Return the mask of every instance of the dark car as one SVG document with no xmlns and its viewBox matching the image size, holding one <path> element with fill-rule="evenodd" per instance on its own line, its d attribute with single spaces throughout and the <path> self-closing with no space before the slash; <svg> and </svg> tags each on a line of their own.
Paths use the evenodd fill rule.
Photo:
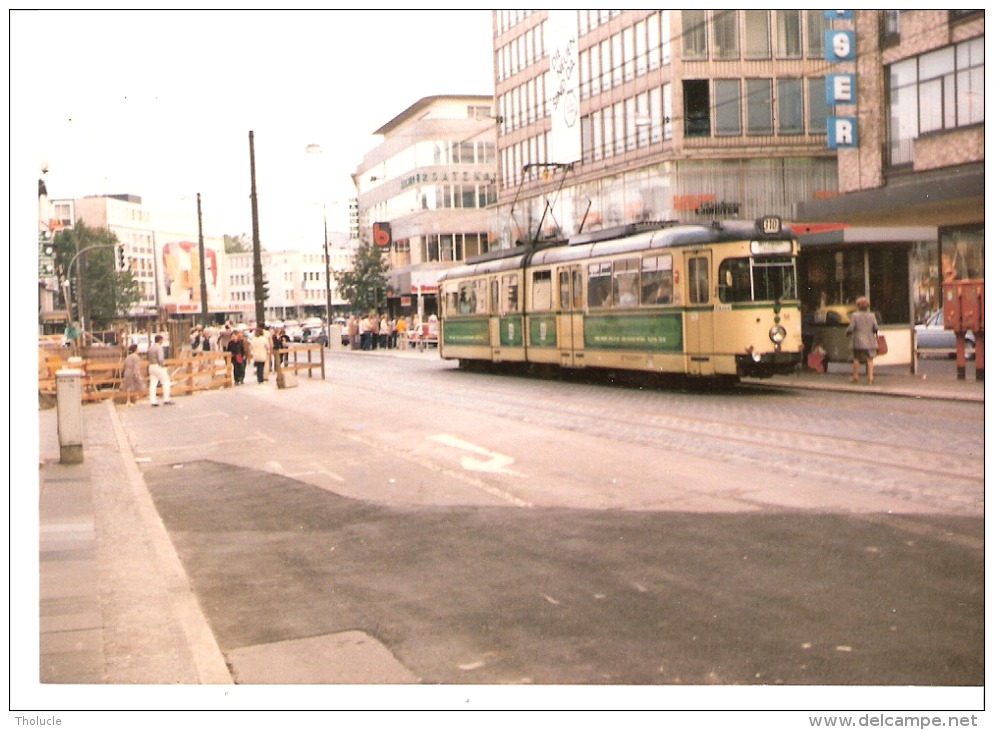
<svg viewBox="0 0 994 730">
<path fill-rule="evenodd" d="M 311 327 L 305 327 L 302 331 L 301 338 L 301 342 L 306 343 L 311 343 L 320 344 L 323 346 L 327 346 L 328 342 L 328 338 L 326 333 L 323 328 Z"/>
<path fill-rule="evenodd" d="M 918 352 L 950 354 L 955 355 L 956 343 L 956 336 L 955 331 L 944 329 L 943 312 L 941 309 L 930 314 L 922 323 L 915 325 Z M 973 332 L 967 332 L 965 336 L 967 357 L 972 357 L 975 343 L 975 338 Z"/>
</svg>

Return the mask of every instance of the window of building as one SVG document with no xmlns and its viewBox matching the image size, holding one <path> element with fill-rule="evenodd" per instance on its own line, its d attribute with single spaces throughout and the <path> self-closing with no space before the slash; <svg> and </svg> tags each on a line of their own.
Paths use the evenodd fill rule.
<svg viewBox="0 0 994 730">
<path fill-rule="evenodd" d="M 632 27 L 624 28 L 621 34 L 621 48 L 624 60 L 623 73 L 623 77 L 625 81 L 629 81 L 633 79 L 635 75 L 635 62 L 634 31 Z"/>
<path fill-rule="evenodd" d="M 772 79 L 746 79 L 747 105 L 747 134 L 752 135 L 768 135 L 773 133 L 772 114 L 773 110 L 772 89 Z"/>
<path fill-rule="evenodd" d="M 647 72 L 648 62 L 648 58 L 646 42 L 646 21 L 640 21 L 634 25 L 634 49 L 635 71 L 636 76 L 642 76 Z"/>
<path fill-rule="evenodd" d="M 612 85 L 616 87 L 621 85 L 623 81 L 623 71 L 626 64 L 626 59 L 623 50 L 621 34 L 614 34 L 611 38 L 612 60 L 611 72 L 612 78 Z"/>
<path fill-rule="evenodd" d="M 612 82 L 611 70 L 612 66 L 611 46 L 609 40 L 605 40 L 600 43 L 601 72 L 600 76 L 601 90 L 605 91 L 611 88 Z"/>
<path fill-rule="evenodd" d="M 770 48 L 770 22 L 769 11 L 763 10 L 745 10 L 744 14 L 745 26 L 745 58 L 750 59 L 769 59 L 771 55 Z"/>
<path fill-rule="evenodd" d="M 686 137 L 706 137 L 710 135 L 710 101 L 708 85 L 708 79 L 690 79 L 683 81 L 684 110 L 685 114 L 685 128 L 684 133 Z"/>
<path fill-rule="evenodd" d="M 807 78 L 808 102 L 808 126 L 809 134 L 827 134 L 827 126 L 828 108 L 825 101 L 825 81 L 823 77 Z"/>
<path fill-rule="evenodd" d="M 828 22 L 825 18 L 823 10 L 805 10 L 805 15 L 807 42 L 807 58 L 824 60 L 824 31 L 828 30 L 829 26 Z"/>
<path fill-rule="evenodd" d="M 671 61 L 671 32 L 670 11 L 664 9 L 660 14 L 661 25 L 660 27 L 661 41 L 660 48 L 662 65 L 665 66 L 669 65 Z"/>
<path fill-rule="evenodd" d="M 890 128 L 888 132 L 890 165 L 910 164 L 913 160 L 913 142 L 920 134 L 954 128 L 984 121 L 983 60 L 983 37 L 892 64 L 888 70 Z"/>
<path fill-rule="evenodd" d="M 777 79 L 777 111 L 778 133 L 782 135 L 794 135 L 803 134 L 804 129 L 803 116 L 803 91 L 801 79 Z"/>
<path fill-rule="evenodd" d="M 707 59 L 707 19 L 705 10 L 682 10 L 681 15 L 683 26 L 682 40 L 683 48 L 683 58 L 687 60 Z"/>
<path fill-rule="evenodd" d="M 591 96 L 599 94 L 601 86 L 601 69 L 600 46 L 595 44 L 589 49 L 590 65 L 590 74 L 589 83 Z"/>
<path fill-rule="evenodd" d="M 738 13 L 734 10 L 716 10 L 713 17 L 714 39 L 714 59 L 719 60 L 725 60 L 738 59 L 740 55 L 738 25 Z"/>
<path fill-rule="evenodd" d="M 716 79 L 714 83 L 715 89 L 715 136 L 737 136 L 742 134 L 740 81 L 736 79 Z"/>
<path fill-rule="evenodd" d="M 660 24 L 663 13 L 659 13 L 650 16 L 647 20 L 648 52 L 648 69 L 651 71 L 659 68 L 661 62 L 662 44 L 660 40 Z"/>
<path fill-rule="evenodd" d="M 802 54 L 801 41 L 801 10 L 776 10 L 777 34 L 777 57 L 787 59 L 800 58 Z"/>
</svg>

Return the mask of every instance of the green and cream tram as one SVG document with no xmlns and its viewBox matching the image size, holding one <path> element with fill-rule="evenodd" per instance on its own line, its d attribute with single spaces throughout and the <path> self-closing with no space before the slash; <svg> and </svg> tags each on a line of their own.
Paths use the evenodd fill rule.
<svg viewBox="0 0 994 730">
<path fill-rule="evenodd" d="M 536 245 L 486 254 L 447 271 L 440 281 L 440 356 L 465 366 L 475 363 L 539 363 L 571 368 L 605 368 L 679 374 L 732 380 L 745 376 L 762 377 L 794 371 L 802 356 L 801 325 L 796 272 L 797 241 L 777 217 L 767 217 L 754 221 L 725 221 L 707 225 L 675 224 L 637 224 L 578 236 L 565 243 Z"/>
</svg>

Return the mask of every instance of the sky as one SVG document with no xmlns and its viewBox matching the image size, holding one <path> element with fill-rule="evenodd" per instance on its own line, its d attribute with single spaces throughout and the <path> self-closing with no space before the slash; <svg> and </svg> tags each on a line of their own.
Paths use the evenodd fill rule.
<svg viewBox="0 0 994 730">
<path fill-rule="evenodd" d="M 12 170 L 11 191 L 23 185 L 30 201 L 42 166 L 47 163 L 46 186 L 51 199 L 125 193 L 139 195 L 158 221 L 196 232 L 196 195 L 200 192 L 205 236 L 252 234 L 249 131 L 253 132 L 260 239 L 266 249 L 318 248 L 323 242 L 321 212 L 326 205 L 330 231 L 348 231 L 348 198 L 356 196 L 350 174 L 380 139 L 372 133 L 423 97 L 448 94 L 493 94 L 492 25 L 490 10 L 406 11 L 15 11 L 10 14 L 11 138 L 17 173 Z M 323 153 L 310 156 L 305 150 L 309 144 L 320 144 Z"/>
</svg>

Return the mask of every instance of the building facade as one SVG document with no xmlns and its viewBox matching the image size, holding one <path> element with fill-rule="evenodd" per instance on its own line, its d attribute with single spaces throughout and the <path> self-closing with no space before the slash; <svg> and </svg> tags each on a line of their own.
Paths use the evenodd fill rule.
<svg viewBox="0 0 994 730">
<path fill-rule="evenodd" d="M 853 117 L 858 134 L 854 145 L 839 150 L 839 187 L 837 196 L 803 201 L 797 205 L 796 219 L 843 226 L 925 227 L 933 232 L 923 239 L 859 245 L 842 231 L 821 232 L 812 238 L 806 266 L 832 288 L 844 284 L 837 297 L 850 298 L 858 287 L 867 286 L 895 317 L 909 301 L 912 321 L 919 322 L 941 307 L 943 281 L 984 278 L 984 10 L 855 10 L 850 24 L 855 40 L 856 101 L 845 112 Z"/>
<path fill-rule="evenodd" d="M 358 197 L 357 216 L 360 244 L 382 247 L 389 259 L 388 308 L 393 316 L 418 313 L 423 317 L 436 311 L 437 278 L 445 268 L 490 249 L 487 208 L 496 202 L 496 128 L 490 96 L 432 96 L 420 100 L 373 133 L 382 136 L 382 142 L 366 154 L 353 175 Z"/>
<path fill-rule="evenodd" d="M 325 256 L 323 251 L 263 251 L 261 255 L 264 279 L 267 283 L 268 293 L 265 304 L 265 313 L 268 321 L 301 320 L 310 317 L 327 318 L 329 288 L 326 284 Z M 228 253 L 226 262 L 227 275 L 226 286 L 232 318 L 236 322 L 255 322 L 255 293 L 253 273 L 253 253 Z M 338 240 L 328 245 L 328 268 L 330 272 L 330 301 L 332 316 L 348 309 L 339 291 L 334 273 L 351 270 L 355 241 Z"/>
<path fill-rule="evenodd" d="M 824 32 L 831 26 L 823 11 L 777 10 L 630 10 L 528 11 L 494 10 L 495 101 L 498 118 L 499 203 L 490 222 L 502 248 L 524 241 L 561 237 L 629 222 L 659 220 L 710 221 L 716 218 L 755 218 L 771 214 L 789 218 L 796 203 L 837 193 L 836 153 L 826 143 Z"/>
</svg>

